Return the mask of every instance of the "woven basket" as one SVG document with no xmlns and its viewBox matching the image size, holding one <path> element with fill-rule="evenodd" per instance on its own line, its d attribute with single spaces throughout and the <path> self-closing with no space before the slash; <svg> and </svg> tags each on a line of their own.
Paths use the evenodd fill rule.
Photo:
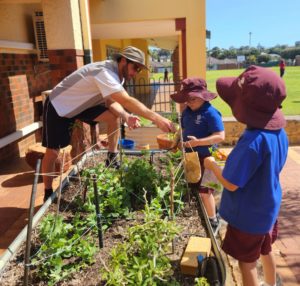
<svg viewBox="0 0 300 286">
<path fill-rule="evenodd" d="M 169 134 L 158 134 L 160 135 L 156 135 L 158 136 L 156 137 L 159 148 L 160 149 L 165 149 L 170 150 L 168 149 L 173 149 L 174 145 L 174 140 L 169 138 L 168 135 Z"/>
</svg>

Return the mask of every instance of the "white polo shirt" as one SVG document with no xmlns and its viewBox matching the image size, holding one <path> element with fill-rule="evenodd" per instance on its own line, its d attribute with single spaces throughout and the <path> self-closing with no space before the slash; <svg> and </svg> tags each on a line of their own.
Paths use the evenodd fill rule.
<svg viewBox="0 0 300 286">
<path fill-rule="evenodd" d="M 109 60 L 105 61 L 97 62 L 85 65 L 72 73 L 59 83 L 54 88 L 49 96 L 51 102 L 59 116 L 64 117 L 71 118 L 89 108 L 100 104 L 104 102 L 104 98 L 109 96 L 115 92 L 124 91 L 123 82 L 120 81 L 118 74 L 118 67 L 117 62 Z"/>
</svg>

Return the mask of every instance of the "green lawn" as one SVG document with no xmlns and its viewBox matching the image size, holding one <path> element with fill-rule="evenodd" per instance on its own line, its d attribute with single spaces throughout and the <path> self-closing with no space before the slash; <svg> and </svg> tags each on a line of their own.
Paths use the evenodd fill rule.
<svg viewBox="0 0 300 286">
<path fill-rule="evenodd" d="M 300 67 L 299 66 L 295 67 L 286 67 L 285 74 L 283 78 L 285 82 L 287 90 L 287 97 L 283 103 L 283 111 L 285 115 L 300 115 Z M 207 71 L 206 76 L 207 83 L 208 85 L 208 89 L 212 91 L 216 91 L 215 84 L 216 80 L 220 77 L 229 76 L 237 76 L 244 70 L 240 69 L 233 70 L 219 70 Z M 222 116 L 232 116 L 231 110 L 225 102 L 219 97 L 212 101 L 212 103 L 222 114 Z M 272 69 L 279 74 L 279 67 L 273 67 Z"/>
</svg>

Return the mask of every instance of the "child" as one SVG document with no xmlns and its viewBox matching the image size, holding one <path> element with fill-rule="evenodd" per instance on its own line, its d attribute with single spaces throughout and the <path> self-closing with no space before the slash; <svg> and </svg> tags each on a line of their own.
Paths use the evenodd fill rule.
<svg viewBox="0 0 300 286">
<path fill-rule="evenodd" d="M 256 266 L 256 261 L 261 257 L 264 273 L 265 285 L 276 285 L 276 267 L 271 246 L 277 236 L 277 221 L 281 200 L 281 188 L 279 180 L 279 175 L 286 161 L 288 148 L 288 140 L 284 128 L 286 123 L 283 114 L 280 109 L 282 101 L 287 97 L 283 80 L 274 72 L 268 69 L 255 66 L 251 66 L 237 78 L 219 78 L 216 84 L 219 95 L 231 108 L 234 116 L 240 122 L 246 124 L 246 129 L 227 159 L 223 173 L 212 157 L 206 158 L 204 162 L 205 168 L 212 170 L 224 187 L 220 207 L 220 216 L 228 222 L 227 230 L 222 247 L 225 252 L 239 261 L 244 286 L 257 286 L 258 282 Z"/>
<path fill-rule="evenodd" d="M 188 78 L 182 81 L 182 88 L 180 92 L 171 95 L 171 98 L 178 103 L 186 103 L 187 106 L 182 114 L 181 122 L 183 133 L 184 146 L 187 152 L 197 151 L 200 161 L 202 173 L 203 175 L 203 159 L 210 156 L 209 148 L 214 144 L 224 141 L 225 135 L 221 114 L 208 102 L 213 99 L 218 95 L 207 90 L 207 84 L 203 79 L 197 78 Z M 201 185 L 202 175 L 198 184 L 191 184 L 193 188 L 198 188 L 212 227 L 214 231 L 217 229 L 219 221 L 216 212 L 215 201 L 213 195 L 214 189 L 202 186 Z"/>
</svg>

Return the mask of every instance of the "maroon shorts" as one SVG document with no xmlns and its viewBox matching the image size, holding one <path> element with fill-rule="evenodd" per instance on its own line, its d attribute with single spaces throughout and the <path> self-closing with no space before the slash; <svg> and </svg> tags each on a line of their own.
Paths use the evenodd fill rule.
<svg viewBox="0 0 300 286">
<path fill-rule="evenodd" d="M 228 224 L 226 234 L 223 243 L 222 248 L 224 252 L 236 259 L 236 260 L 249 263 L 254 262 L 262 255 L 268 255 L 272 250 L 272 245 L 275 241 L 277 237 L 278 232 L 277 219 L 270 233 L 259 235 L 243 232 L 236 228 Z"/>
</svg>

